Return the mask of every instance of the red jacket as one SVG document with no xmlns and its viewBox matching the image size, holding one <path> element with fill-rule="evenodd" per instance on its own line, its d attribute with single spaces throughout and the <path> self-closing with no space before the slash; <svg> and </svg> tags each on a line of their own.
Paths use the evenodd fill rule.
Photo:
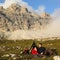
<svg viewBox="0 0 60 60">
<path fill-rule="evenodd" d="M 36 50 L 32 49 L 31 53 L 34 54 L 38 54 L 38 52 Z"/>
</svg>

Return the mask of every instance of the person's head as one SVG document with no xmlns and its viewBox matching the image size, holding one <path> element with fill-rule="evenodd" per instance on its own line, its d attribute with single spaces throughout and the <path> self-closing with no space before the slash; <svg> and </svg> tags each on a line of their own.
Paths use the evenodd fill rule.
<svg viewBox="0 0 60 60">
<path fill-rule="evenodd" d="M 42 43 L 39 43 L 38 47 L 42 47 Z"/>
</svg>

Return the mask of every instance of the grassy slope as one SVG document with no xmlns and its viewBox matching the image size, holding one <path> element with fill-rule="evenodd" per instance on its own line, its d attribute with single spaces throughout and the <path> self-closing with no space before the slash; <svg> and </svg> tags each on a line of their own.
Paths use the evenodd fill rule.
<svg viewBox="0 0 60 60">
<path fill-rule="evenodd" d="M 0 51 L 0 55 L 7 54 L 11 53 L 20 54 L 21 50 L 23 50 L 25 47 L 30 48 L 31 45 L 33 41 L 31 40 L 22 41 L 24 40 L 20 41 L 17 41 L 19 40 L 15 41 L 7 40 L 2 40 L 4 41 L 0 41 L 0 46 L 5 46 L 10 48 L 8 51 L 5 47 L 5 51 L 1 52 L 3 51 Z M 60 54 L 60 40 L 55 40 L 51 41 L 45 41 L 41 43 L 43 43 L 43 47 L 44 46 L 47 48 L 56 48 L 58 52 L 59 56 Z M 41 60 L 39 59 L 44 60 L 52 60 L 52 58 L 50 57 L 46 58 L 33 58 L 29 60 Z M 35 39 L 35 41 L 38 46 L 38 43 L 42 42 L 40 41 L 36 41 Z M 16 47 L 19 46 L 20 48 L 21 49 L 17 49 Z M 16 48 L 14 49 L 12 49 L 12 47 L 14 47 Z M 24 58 L 23 60 L 25 60 Z"/>
</svg>

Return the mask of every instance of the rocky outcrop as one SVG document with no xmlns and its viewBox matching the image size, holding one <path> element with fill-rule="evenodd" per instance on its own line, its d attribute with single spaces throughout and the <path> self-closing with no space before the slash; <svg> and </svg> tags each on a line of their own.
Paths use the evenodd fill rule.
<svg viewBox="0 0 60 60">
<path fill-rule="evenodd" d="M 5 9 L 2 8 L 4 7 L 0 7 L 0 31 L 6 32 L 7 31 L 11 31 L 20 30 L 18 29 L 23 30 L 38 30 L 43 28 L 41 27 L 45 27 L 48 23 L 49 24 L 51 18 L 50 15 L 45 13 L 41 15 L 39 15 L 35 13 L 28 11 L 29 10 L 25 7 L 23 7 L 17 4 L 12 4 L 9 8 Z"/>
</svg>

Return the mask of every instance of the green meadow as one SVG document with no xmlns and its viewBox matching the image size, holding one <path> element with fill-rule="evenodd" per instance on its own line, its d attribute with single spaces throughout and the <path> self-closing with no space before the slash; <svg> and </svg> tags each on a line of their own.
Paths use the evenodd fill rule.
<svg viewBox="0 0 60 60">
<path fill-rule="evenodd" d="M 21 55 L 21 52 L 25 49 L 23 48 L 28 48 L 28 50 L 31 46 L 33 42 L 34 41 L 35 41 L 38 46 L 38 43 L 42 43 L 44 47 L 49 48 L 56 48 L 58 54 L 60 57 L 60 39 L 57 39 L 57 40 L 43 41 L 31 40 L 15 40 L 17 41 L 9 40 L 0 40 L 0 60 L 53 60 L 53 56 L 46 57 L 48 56 L 42 57 L 36 57 L 36 58 L 31 55 Z M 15 54 L 15 56 L 13 57 L 9 54 Z M 7 55 L 7 56 L 6 57 L 6 55 Z"/>
</svg>

